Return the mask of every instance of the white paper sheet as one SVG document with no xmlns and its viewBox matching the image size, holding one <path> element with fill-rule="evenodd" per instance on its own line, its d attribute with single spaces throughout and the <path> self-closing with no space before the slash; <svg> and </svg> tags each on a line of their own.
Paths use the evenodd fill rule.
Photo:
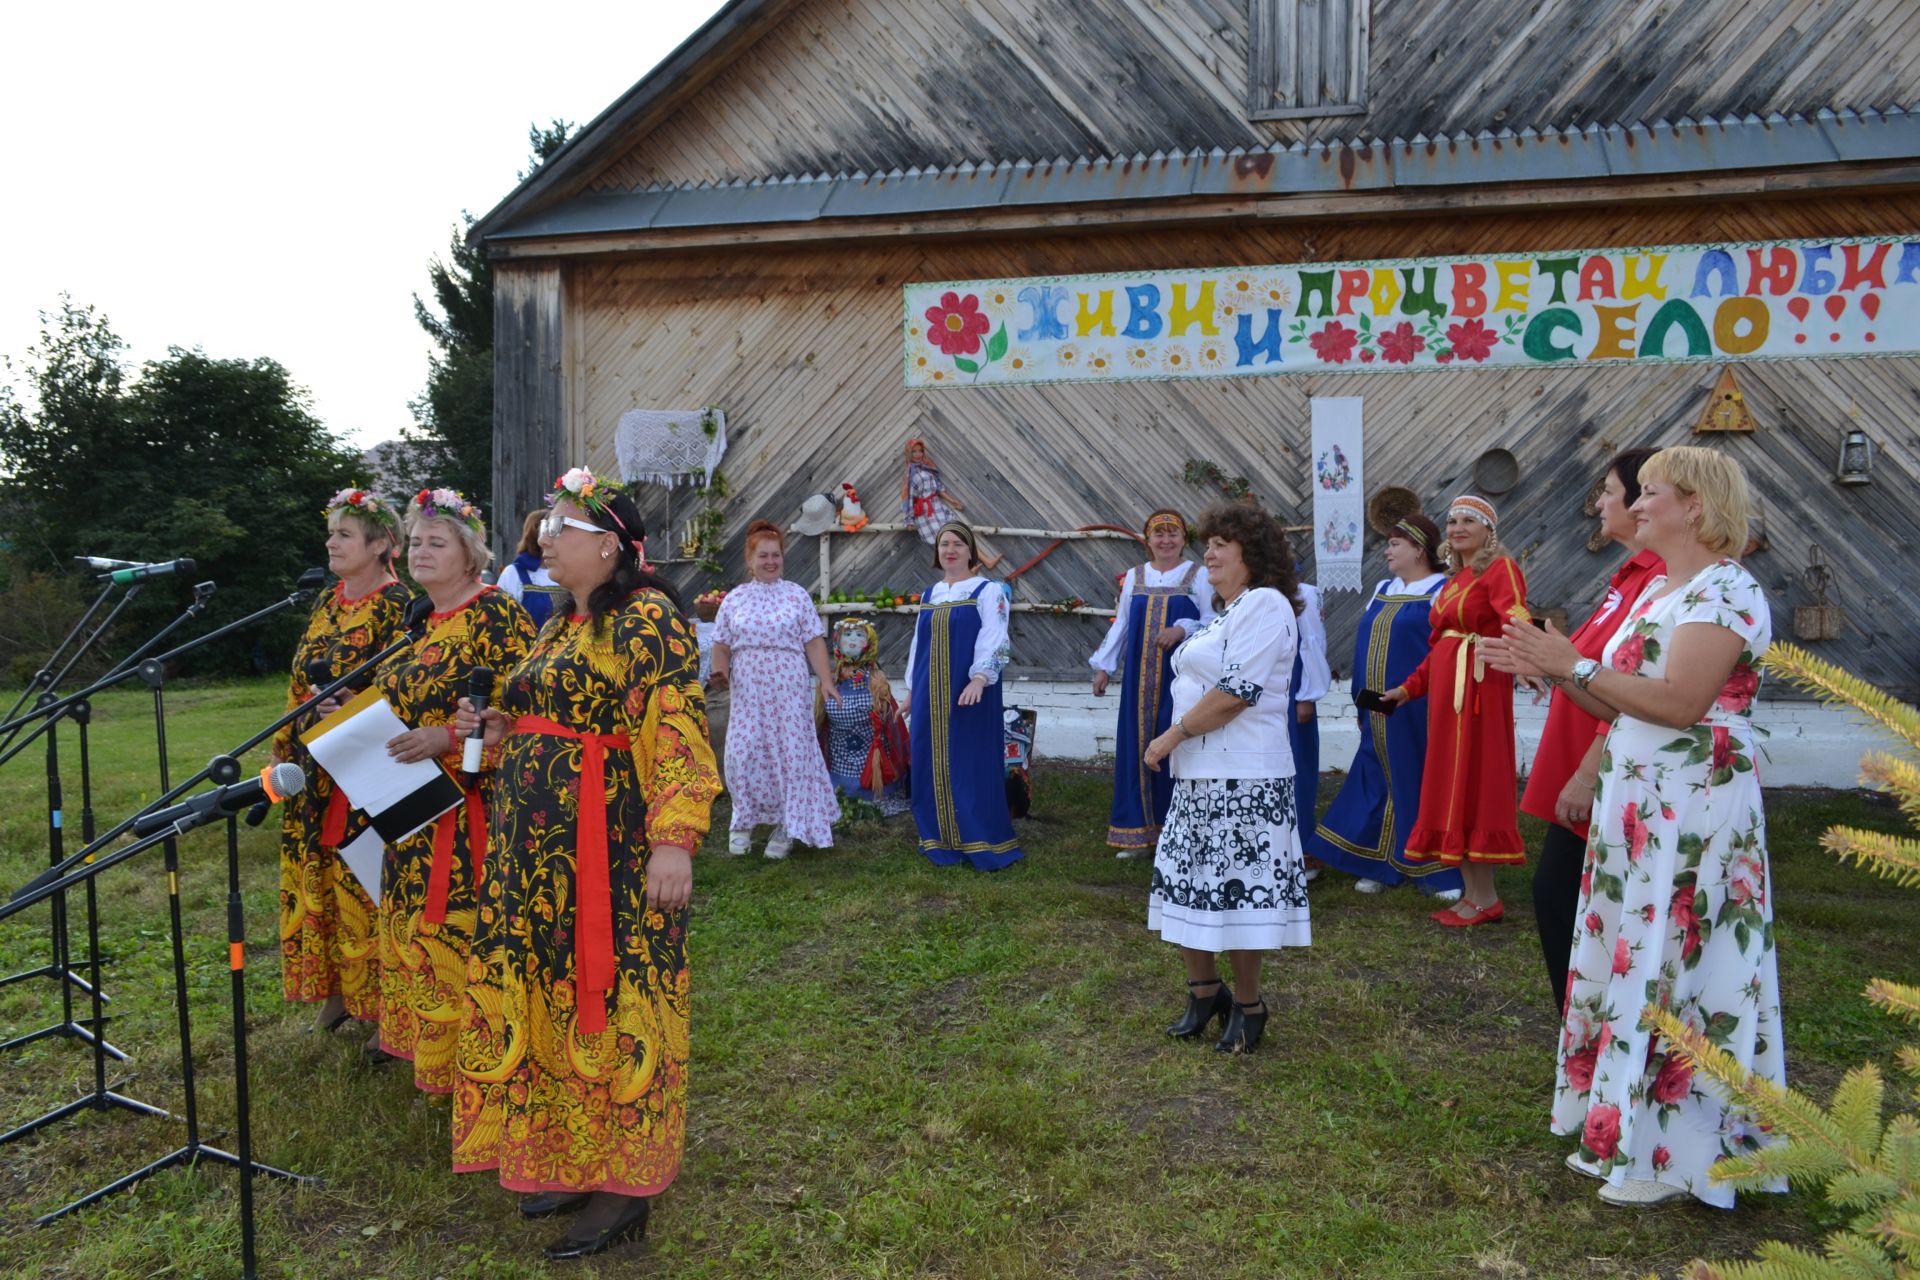
<svg viewBox="0 0 1920 1280">
<path fill-rule="evenodd" d="M 372 827 L 368 827 L 359 835 L 338 850 L 339 857 L 363 888 L 376 908 L 381 904 L 381 875 L 386 844 Z"/>
<path fill-rule="evenodd" d="M 420 789 L 436 784 L 446 776 L 440 764 L 432 760 L 401 764 L 388 754 L 386 743 L 409 729 L 379 692 L 365 692 L 301 736 L 315 760 L 342 790 L 354 807 L 372 815 L 380 814 Z M 453 801 L 437 813 L 427 814 L 404 835 L 393 838 L 395 843 L 425 827 L 459 800 L 456 790 Z"/>
</svg>

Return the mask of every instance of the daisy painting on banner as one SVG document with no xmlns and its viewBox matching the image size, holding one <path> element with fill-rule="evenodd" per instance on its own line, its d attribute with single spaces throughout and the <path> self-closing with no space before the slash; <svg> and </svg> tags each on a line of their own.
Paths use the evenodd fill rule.
<svg viewBox="0 0 1920 1280">
<path fill-rule="evenodd" d="M 1100 275 L 908 284 L 904 290 L 904 369 L 909 388 L 940 388 L 1094 380 L 1218 378 L 1336 371 L 1374 373 L 1629 362 L 1714 362 L 1920 354 L 1920 237 L 1502 253 L 1467 257 L 1189 269 Z M 1315 455 L 1317 491 L 1339 472 L 1332 458 L 1323 472 Z"/>
</svg>

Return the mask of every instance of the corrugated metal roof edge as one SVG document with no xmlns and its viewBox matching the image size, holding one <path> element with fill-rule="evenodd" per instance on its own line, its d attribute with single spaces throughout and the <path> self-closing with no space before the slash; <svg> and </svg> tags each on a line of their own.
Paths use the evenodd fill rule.
<svg viewBox="0 0 1920 1280">
<path fill-rule="evenodd" d="M 1063 205 L 1192 197 L 1364 192 L 1478 184 L 1640 177 L 1920 158 L 1920 102 L 1909 108 L 1819 110 L 1815 115 L 1682 116 L 1673 120 L 1399 138 L 1282 144 L 1265 147 L 1143 153 L 1128 157 L 1025 159 L 922 169 L 785 176 L 583 193 L 485 234 L 492 241 L 695 227 L 795 223 L 828 218 L 897 217 L 1013 206 Z"/>
</svg>

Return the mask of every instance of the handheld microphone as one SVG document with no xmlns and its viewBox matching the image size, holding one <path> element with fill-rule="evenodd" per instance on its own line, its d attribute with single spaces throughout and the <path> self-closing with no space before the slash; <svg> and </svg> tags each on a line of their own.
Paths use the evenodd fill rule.
<svg viewBox="0 0 1920 1280">
<path fill-rule="evenodd" d="M 469 676 L 467 697 L 476 716 L 486 710 L 495 681 L 495 673 L 490 669 L 482 667 L 475 669 Z M 484 743 L 484 723 L 477 723 L 463 744 L 462 770 L 471 780 L 480 773 Z"/>
<path fill-rule="evenodd" d="M 114 570 L 135 568 L 140 567 L 140 562 L 135 562 L 116 559 L 90 556 L 75 556 L 75 561 L 97 570 Z"/>
<path fill-rule="evenodd" d="M 101 576 L 110 578 L 115 584 L 124 585 L 175 574 L 192 574 L 197 566 L 192 558 L 182 558 L 173 561 L 139 565 L 128 568 L 119 568 Z"/>
<path fill-rule="evenodd" d="M 305 774 L 296 764 L 282 763 L 263 768 L 259 777 L 216 788 L 166 808 L 137 817 L 133 825 L 133 835 L 145 837 L 170 827 L 181 834 L 207 821 L 236 814 L 261 800 L 276 803 L 302 790 L 306 782 Z"/>
</svg>

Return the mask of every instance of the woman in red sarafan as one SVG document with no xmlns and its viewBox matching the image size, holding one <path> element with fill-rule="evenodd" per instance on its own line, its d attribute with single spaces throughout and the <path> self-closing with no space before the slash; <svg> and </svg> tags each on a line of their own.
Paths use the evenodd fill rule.
<svg viewBox="0 0 1920 1280">
<path fill-rule="evenodd" d="M 1446 527 L 1448 559 L 1454 572 L 1431 609 L 1432 649 L 1405 682 L 1385 695 L 1396 704 L 1427 696 L 1428 741 L 1418 818 L 1409 836 L 1405 857 L 1411 861 L 1438 861 L 1461 866 L 1465 890 L 1460 900 L 1430 917 L 1447 927 L 1469 927 L 1503 920 L 1504 910 L 1494 884 L 1493 865 L 1524 862 L 1524 847 L 1517 826 L 1513 677 L 1488 668 L 1477 649 L 1482 638 L 1498 638 L 1508 620 L 1529 621 L 1524 578 L 1515 562 L 1499 550 L 1495 508 L 1480 496 L 1464 495 L 1450 503 Z"/>
</svg>

